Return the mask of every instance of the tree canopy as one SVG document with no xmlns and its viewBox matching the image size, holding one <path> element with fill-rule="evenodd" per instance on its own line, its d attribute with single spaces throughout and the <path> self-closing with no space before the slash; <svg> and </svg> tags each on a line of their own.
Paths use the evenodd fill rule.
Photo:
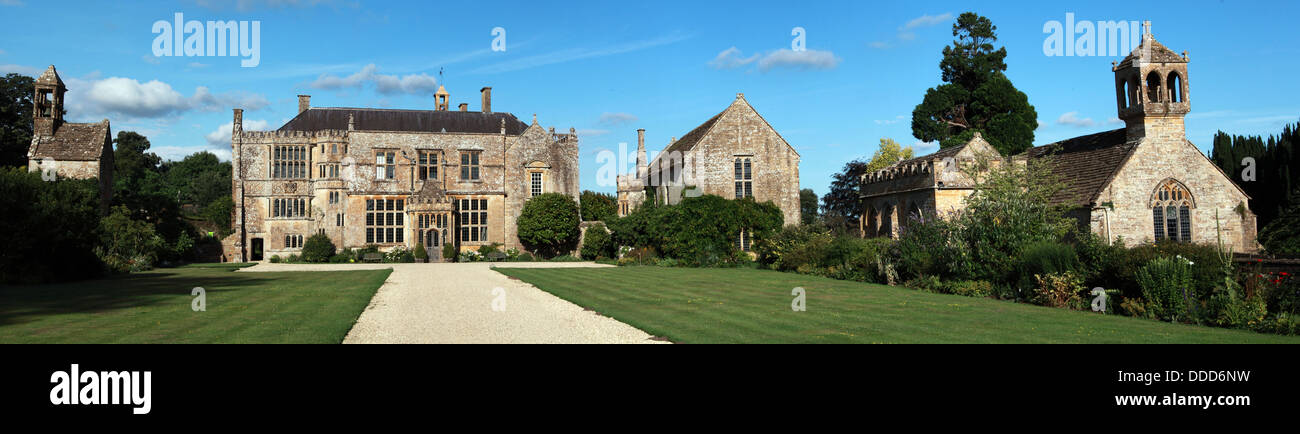
<svg viewBox="0 0 1300 434">
<path fill-rule="evenodd" d="M 10 73 L 0 78 L 0 166 L 26 166 L 27 160 L 26 155 L 31 142 L 31 137 L 33 132 L 32 115 L 32 90 L 34 86 L 34 78 L 14 73 Z"/>
<path fill-rule="evenodd" d="M 1005 75 L 1007 53 L 1005 47 L 994 49 L 997 28 L 989 19 L 967 11 L 961 15 L 953 25 L 952 34 L 956 38 L 951 45 L 945 47 L 940 65 L 942 85 L 928 89 L 922 102 L 915 107 L 912 117 L 912 133 L 917 139 L 928 142 L 937 142 L 944 148 L 965 144 L 978 131 L 996 149 L 1004 155 L 1018 154 L 1032 146 L 1038 116 L 1026 95 L 1018 90 Z"/>
</svg>

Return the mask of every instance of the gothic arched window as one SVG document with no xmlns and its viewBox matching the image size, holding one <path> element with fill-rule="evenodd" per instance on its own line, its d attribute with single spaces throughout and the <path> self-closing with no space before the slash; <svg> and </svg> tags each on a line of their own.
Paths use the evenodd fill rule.
<svg viewBox="0 0 1300 434">
<path fill-rule="evenodd" d="M 1156 241 L 1169 240 L 1184 242 L 1191 242 L 1192 212 L 1195 206 L 1194 199 L 1186 187 L 1181 183 L 1172 179 L 1167 179 L 1159 184 L 1153 194 L 1150 202 L 1153 214 L 1154 237 Z"/>
<path fill-rule="evenodd" d="M 1167 93 L 1169 102 L 1185 102 L 1181 87 L 1182 83 L 1182 80 L 1180 76 L 1177 72 L 1170 72 L 1166 80 L 1167 88 Z"/>
</svg>

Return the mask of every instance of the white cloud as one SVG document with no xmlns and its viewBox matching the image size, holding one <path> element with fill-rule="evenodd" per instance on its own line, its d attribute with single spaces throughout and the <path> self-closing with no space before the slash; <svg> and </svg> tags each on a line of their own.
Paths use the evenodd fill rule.
<svg viewBox="0 0 1300 434">
<path fill-rule="evenodd" d="M 616 113 L 606 112 L 601 114 L 598 122 L 602 125 L 607 125 L 616 126 L 625 125 L 637 122 L 640 119 L 636 116 L 628 113 L 618 112 Z"/>
<path fill-rule="evenodd" d="M 899 41 L 910 41 L 916 38 L 915 30 L 922 28 L 930 27 L 947 22 L 953 19 L 952 13 L 942 13 L 944 14 L 932 15 L 924 14 L 907 22 L 898 28 L 896 39 Z M 896 44 L 886 41 L 877 41 L 869 43 L 872 48 L 881 49 L 890 48 Z"/>
<path fill-rule="evenodd" d="M 207 87 L 199 86 L 191 96 L 185 96 L 167 83 L 155 80 L 142 83 L 134 79 L 121 77 L 110 77 L 103 80 L 70 78 L 64 80 L 69 83 L 69 113 L 77 119 L 98 119 L 118 115 L 130 118 L 157 118 L 170 116 L 193 110 L 209 112 L 238 107 L 251 111 L 259 110 L 270 106 L 269 101 L 263 96 L 242 91 L 217 94 L 212 93 Z"/>
<path fill-rule="evenodd" d="M 1082 128 L 1085 127 L 1092 127 L 1097 125 L 1097 122 L 1090 118 L 1080 118 L 1077 111 L 1073 111 L 1062 114 L 1056 121 L 1056 124 Z"/>
<path fill-rule="evenodd" d="M 233 125 L 233 120 L 220 126 L 215 130 L 205 135 L 204 138 L 209 145 L 217 149 L 229 148 L 231 141 Z M 266 130 L 270 124 L 265 120 L 255 120 L 245 119 L 243 123 L 243 129 L 246 131 L 257 131 Z"/>
<path fill-rule="evenodd" d="M 898 115 L 894 119 L 886 120 L 874 120 L 874 123 L 878 125 L 890 125 L 898 123 L 906 118 L 902 115 Z"/>
<path fill-rule="evenodd" d="M 918 156 L 931 153 L 938 149 L 939 145 L 938 141 L 934 142 L 926 142 L 916 141 L 911 147 L 913 148 L 915 156 Z"/>
<path fill-rule="evenodd" d="M 605 129 L 578 129 L 576 132 L 580 138 L 590 138 L 602 136 L 610 133 L 610 131 Z"/>
<path fill-rule="evenodd" d="M 322 74 L 314 81 L 308 85 L 312 88 L 334 90 L 349 88 L 360 88 L 368 84 L 374 85 L 377 91 L 382 94 L 426 94 L 437 90 L 437 78 L 423 73 L 402 76 L 379 74 L 376 64 L 368 64 L 357 72 L 345 77 L 332 75 Z"/>
<path fill-rule="evenodd" d="M 733 46 L 721 52 L 707 64 L 716 69 L 733 69 L 754 64 L 760 72 L 765 72 L 778 68 L 817 69 L 830 69 L 836 67 L 840 61 L 832 52 L 821 50 L 806 50 L 796 51 L 784 48 L 772 51 L 765 54 L 756 54 L 745 57 L 739 49 Z"/>
<path fill-rule="evenodd" d="M 146 63 L 154 65 L 162 64 L 160 58 L 156 56 L 146 54 L 146 55 L 141 56 L 141 60 Z"/>
</svg>

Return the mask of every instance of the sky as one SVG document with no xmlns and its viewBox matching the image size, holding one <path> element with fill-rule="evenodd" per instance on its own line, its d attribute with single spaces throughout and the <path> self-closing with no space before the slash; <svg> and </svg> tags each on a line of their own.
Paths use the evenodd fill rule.
<svg viewBox="0 0 1300 434">
<path fill-rule="evenodd" d="M 637 127 L 646 129 L 647 147 L 652 154 L 724 109 L 740 92 L 801 155 L 800 186 L 824 194 L 834 174 L 852 159 L 870 157 L 885 136 L 925 154 L 937 148 L 912 137 L 909 116 L 928 88 L 941 84 L 938 66 L 956 17 L 969 10 L 990 18 L 997 27 L 997 46 L 1007 47 L 1008 78 L 1029 97 L 1039 116 L 1035 145 L 1120 127 L 1110 66 L 1128 52 L 1062 56 L 1045 51 L 1052 23 L 1079 22 L 1151 22 L 1155 38 L 1176 52 L 1188 51 L 1191 111 L 1186 120 L 1188 138 L 1207 151 L 1215 131 L 1254 135 L 1278 134 L 1283 124 L 1300 120 L 1300 83 L 1286 72 L 1300 69 L 1300 37 L 1291 29 L 1300 2 L 1178 1 L 820 2 L 637 2 L 469 2 L 322 0 L 196 0 L 173 2 L 71 2 L 48 0 L 0 0 L 0 15 L 10 17 L 0 29 L 0 73 L 38 74 L 53 63 L 70 90 L 66 98 L 67 119 L 76 123 L 109 119 L 115 131 L 136 131 L 150 138 L 153 152 L 172 161 L 202 150 L 229 159 L 231 108 L 244 108 L 245 130 L 278 128 L 297 113 L 297 94 L 310 94 L 312 106 L 433 109 L 436 86 L 446 85 L 454 107 L 463 102 L 478 110 L 480 87 L 493 86 L 493 108 L 562 132 L 575 127 L 580 137 L 581 188 L 613 193 L 615 186 L 599 182 L 597 155 L 625 143 L 634 151 Z M 180 12 L 186 21 L 240 21 L 261 31 L 248 56 L 212 56 L 204 46 L 200 56 L 157 56 L 156 21 L 172 22 Z M 1062 34 L 1068 44 L 1088 37 Z"/>
</svg>

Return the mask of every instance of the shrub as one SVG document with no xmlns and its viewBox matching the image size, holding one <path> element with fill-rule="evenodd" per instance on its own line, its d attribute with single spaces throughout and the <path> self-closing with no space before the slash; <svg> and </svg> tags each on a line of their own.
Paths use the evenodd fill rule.
<svg viewBox="0 0 1300 434">
<path fill-rule="evenodd" d="M 1142 289 L 1138 282 L 1138 271 L 1155 259 L 1162 258 L 1182 257 L 1191 262 L 1190 279 L 1187 288 L 1195 292 L 1201 301 L 1208 300 L 1213 288 L 1222 286 L 1225 266 L 1231 267 L 1231 263 L 1223 260 L 1215 246 L 1204 244 L 1165 241 L 1157 243 L 1146 243 L 1127 249 L 1122 265 L 1113 271 L 1113 281 L 1095 285 L 1120 289 L 1123 295 L 1133 297 L 1142 296 Z"/>
<path fill-rule="evenodd" d="M 969 251 L 961 236 L 960 227 L 953 221 L 932 217 L 912 221 L 902 229 L 893 253 L 896 258 L 899 274 L 906 279 L 912 279 L 929 276 L 950 279 L 964 280 L 969 278 L 972 265 Z"/>
<path fill-rule="evenodd" d="M 1018 255 L 1030 244 L 1047 241 L 1060 241 L 1076 224 L 1074 220 L 1065 217 L 1063 207 L 1055 200 L 1065 185 L 1051 171 L 1051 167 L 1034 159 L 1026 164 L 1002 164 L 989 166 L 985 161 L 975 165 L 973 169 L 986 170 L 974 193 L 966 199 L 967 205 L 957 217 L 960 230 L 958 234 L 969 254 L 968 260 L 961 261 L 962 255 L 949 258 L 959 266 L 969 266 L 969 273 L 974 278 L 996 282 L 1011 282 Z M 962 270 L 955 270 L 959 276 Z"/>
<path fill-rule="evenodd" d="M 585 190 L 580 193 L 579 199 L 582 221 L 608 221 L 617 218 L 617 201 L 614 195 L 606 193 L 602 193 Z"/>
<path fill-rule="evenodd" d="M 582 260 L 581 258 L 575 257 L 571 255 L 563 255 L 551 258 L 550 261 L 555 262 L 581 262 Z"/>
<path fill-rule="evenodd" d="M 390 263 L 413 263 L 415 258 L 412 251 L 401 246 L 397 246 L 385 254 L 383 262 Z"/>
<path fill-rule="evenodd" d="M 444 260 L 451 262 L 455 262 L 458 258 L 457 249 L 454 245 L 450 243 L 445 243 L 442 248 L 442 256 Z"/>
<path fill-rule="evenodd" d="M 1153 260 L 1145 266 L 1138 270 L 1136 278 L 1146 302 L 1145 307 L 1153 317 L 1170 321 L 1174 321 L 1191 319 L 1192 314 L 1189 308 L 1196 305 L 1188 302 L 1196 300 L 1194 293 L 1191 262 L 1181 257 L 1162 257 Z"/>
<path fill-rule="evenodd" d="M 655 205 L 647 203 L 626 217 L 607 223 L 615 241 L 621 245 L 651 249 L 663 256 L 699 266 L 712 266 L 735 263 L 741 259 L 736 250 L 741 229 L 746 230 L 755 245 L 776 233 L 783 225 L 783 215 L 780 208 L 770 202 L 758 203 L 751 198 L 732 200 L 713 195 L 704 195 L 697 197 L 687 197 L 678 204 L 669 206 Z"/>
<path fill-rule="evenodd" d="M 1016 270 L 1020 276 L 1018 280 L 1020 289 L 1028 289 L 1041 287 L 1036 277 L 1069 272 L 1077 274 L 1079 266 L 1077 255 L 1072 247 L 1065 244 L 1053 242 L 1037 242 L 1027 245 L 1020 255 L 1020 263 Z"/>
<path fill-rule="evenodd" d="M 282 263 L 283 259 L 278 255 L 272 255 L 269 259 L 270 263 Z"/>
<path fill-rule="evenodd" d="M 1083 304 L 1082 292 L 1085 288 L 1082 279 L 1077 273 L 1070 271 L 1054 272 L 1034 276 L 1037 284 L 1031 299 L 1033 303 L 1045 306 L 1060 308 L 1080 309 Z"/>
<path fill-rule="evenodd" d="M 427 251 L 422 243 L 417 243 L 414 249 L 413 253 L 414 257 L 417 261 L 424 262 L 428 259 L 428 253 Z"/>
<path fill-rule="evenodd" d="M 159 251 L 165 247 L 165 240 L 155 232 L 153 225 L 141 220 L 133 220 L 129 211 L 125 206 L 118 206 L 113 208 L 111 213 L 102 219 L 99 226 L 101 237 L 100 245 L 95 250 L 100 259 L 114 272 L 123 273 L 143 271 L 151 269 L 157 260 Z"/>
<path fill-rule="evenodd" d="M 39 172 L 28 172 L 25 167 L 0 167 L 0 211 L 5 215 L 0 220 L 0 239 L 4 240 L 5 254 L 0 254 L 0 283 L 34 283 L 80 279 L 99 276 L 104 268 L 95 251 L 101 240 L 99 230 L 100 223 L 98 181 L 62 179 L 50 182 L 43 181 Z"/>
<path fill-rule="evenodd" d="M 577 205 L 570 196 L 558 193 L 547 193 L 530 198 L 525 204 L 517 221 L 519 238 L 529 249 L 548 257 L 572 250 L 577 241 L 579 233 L 579 214 Z"/>
<path fill-rule="evenodd" d="M 985 281 L 954 281 L 943 284 L 944 292 L 952 294 L 973 297 L 989 297 L 993 295 L 994 291 L 992 283 Z"/>
<path fill-rule="evenodd" d="M 615 247 L 609 233 L 603 224 L 595 224 L 587 228 L 580 253 L 582 258 L 592 260 L 603 257 L 608 258 L 614 256 Z"/>
<path fill-rule="evenodd" d="M 520 252 L 516 257 L 512 259 L 512 261 L 523 262 L 531 262 L 536 260 L 531 253 L 527 252 Z"/>
<path fill-rule="evenodd" d="M 305 262 L 322 263 L 329 261 L 336 253 L 336 247 L 327 235 L 321 233 L 317 233 L 305 239 L 302 249 L 302 258 Z"/>
<path fill-rule="evenodd" d="M 337 254 L 329 258 L 329 263 L 336 264 L 343 264 L 353 262 L 352 256 L 345 254 Z"/>
<path fill-rule="evenodd" d="M 904 283 L 904 286 L 926 292 L 942 293 L 943 285 L 939 278 L 934 276 L 921 276 Z"/>
</svg>

